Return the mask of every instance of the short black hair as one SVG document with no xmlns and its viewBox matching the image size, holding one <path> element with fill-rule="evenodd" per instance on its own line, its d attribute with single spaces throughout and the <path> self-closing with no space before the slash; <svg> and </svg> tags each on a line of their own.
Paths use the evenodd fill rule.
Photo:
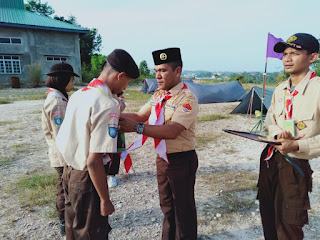
<svg viewBox="0 0 320 240">
<path fill-rule="evenodd" d="M 182 69 L 183 65 L 182 61 L 175 61 L 173 62 L 168 63 L 166 64 L 170 65 L 173 71 L 178 67 L 180 66 Z"/>
</svg>

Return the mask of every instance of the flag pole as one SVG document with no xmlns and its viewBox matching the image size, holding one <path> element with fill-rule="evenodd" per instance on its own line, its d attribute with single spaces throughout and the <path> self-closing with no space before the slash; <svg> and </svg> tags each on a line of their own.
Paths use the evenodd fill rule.
<svg viewBox="0 0 320 240">
<path fill-rule="evenodd" d="M 268 57 L 266 57 L 265 64 L 265 70 L 263 74 L 263 87 L 262 91 L 261 108 L 261 112 L 259 120 L 255 126 L 254 126 L 250 132 L 257 132 L 262 133 L 263 122 L 263 111 L 265 95 L 266 82 L 267 70 L 267 65 Z"/>
</svg>

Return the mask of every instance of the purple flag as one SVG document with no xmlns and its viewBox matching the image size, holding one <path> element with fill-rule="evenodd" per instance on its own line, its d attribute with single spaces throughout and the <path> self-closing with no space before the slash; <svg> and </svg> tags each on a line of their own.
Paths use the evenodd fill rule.
<svg viewBox="0 0 320 240">
<path fill-rule="evenodd" d="M 268 33 L 268 39 L 267 48 L 266 57 L 277 58 L 281 60 L 282 60 L 283 56 L 283 53 L 278 53 L 274 52 L 274 48 L 275 44 L 279 42 L 283 42 L 284 41 L 280 38 L 277 38 L 272 35 L 273 34 Z"/>
</svg>

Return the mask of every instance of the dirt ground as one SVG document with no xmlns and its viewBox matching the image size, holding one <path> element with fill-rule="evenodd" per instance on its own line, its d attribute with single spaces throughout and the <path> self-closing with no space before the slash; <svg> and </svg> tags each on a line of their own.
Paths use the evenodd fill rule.
<svg viewBox="0 0 320 240">
<path fill-rule="evenodd" d="M 239 103 L 216 103 L 200 105 L 200 115 L 217 114 L 225 114 L 231 118 L 212 121 L 198 121 L 196 133 L 200 140 L 197 146 L 199 161 L 195 191 L 198 220 L 198 239 L 245 239 L 263 239 L 261 223 L 256 197 L 256 181 L 258 177 L 259 157 L 265 144 L 252 141 L 225 133 L 221 130 L 227 128 L 247 131 L 252 129 L 258 120 L 244 115 L 228 115 Z M 16 193 L 8 191 L 13 182 L 21 177 L 36 173 L 52 173 L 47 156 L 47 146 L 41 130 L 41 110 L 44 100 L 33 100 L 29 101 L 16 101 L 11 104 L 0 104 L 0 156 L 4 159 L 14 160 L 7 164 L 0 165 L 0 239 L 61 239 L 58 230 L 58 219 L 48 217 L 49 206 L 36 207 L 31 210 L 20 205 Z M 109 189 L 116 211 L 110 218 L 110 223 L 113 229 L 109 239 L 122 240 L 152 240 L 161 238 L 162 214 L 160 210 L 155 172 L 155 154 L 152 141 L 148 139 L 146 145 L 130 153 L 133 160 L 133 169 L 126 175 L 122 163 L 118 177 L 119 185 L 115 188 Z M 311 200 L 312 209 L 309 213 L 309 225 L 304 226 L 305 234 L 305 239 L 320 239 L 320 187 L 320 170 L 319 159 L 315 159 L 310 162 L 314 172 L 313 177 L 314 185 Z M 134 134 L 125 134 L 128 145 L 138 136 Z M 127 111 L 137 108 L 129 101 Z M 16 146 L 23 147 L 23 151 L 17 151 Z M 0 98 L 3 93 L 7 90 L 0 90 Z"/>
</svg>

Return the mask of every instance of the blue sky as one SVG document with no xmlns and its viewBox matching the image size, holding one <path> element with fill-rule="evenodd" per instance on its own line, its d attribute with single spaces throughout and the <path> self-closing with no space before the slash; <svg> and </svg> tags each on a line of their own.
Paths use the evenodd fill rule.
<svg viewBox="0 0 320 240">
<path fill-rule="evenodd" d="M 152 51 L 170 47 L 180 47 L 185 70 L 206 70 L 214 72 L 227 71 L 237 72 L 250 71 L 264 71 L 267 40 L 268 32 L 285 40 L 295 33 L 300 32 L 307 32 L 320 39 L 319 18 L 320 0 L 301 1 L 293 0 L 162 0 L 155 1 L 151 0 L 110 0 L 106 1 L 100 0 L 44 0 L 40 2 L 48 2 L 56 11 L 55 15 L 67 17 L 73 14 L 81 26 L 92 28 L 97 28 L 99 33 L 102 37 L 102 54 L 106 55 L 116 48 L 121 48 L 126 50 L 131 54 L 138 64 L 143 60 L 147 61 L 149 67 L 153 69 Z M 268 72 L 283 70 L 281 60 L 268 58 Z"/>
</svg>

